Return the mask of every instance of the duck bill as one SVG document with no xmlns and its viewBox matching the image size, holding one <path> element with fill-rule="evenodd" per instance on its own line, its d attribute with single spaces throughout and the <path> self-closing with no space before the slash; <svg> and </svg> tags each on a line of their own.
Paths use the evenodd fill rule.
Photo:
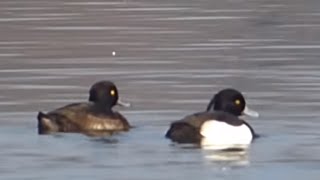
<svg viewBox="0 0 320 180">
<path fill-rule="evenodd" d="M 259 117 L 259 113 L 251 109 L 246 106 L 242 113 L 242 115 L 246 115 L 251 117 L 255 117 L 255 118 Z"/>
<path fill-rule="evenodd" d="M 130 103 L 126 102 L 124 102 L 119 98 L 117 102 L 117 106 L 118 105 L 122 107 L 129 107 L 132 105 Z"/>
</svg>

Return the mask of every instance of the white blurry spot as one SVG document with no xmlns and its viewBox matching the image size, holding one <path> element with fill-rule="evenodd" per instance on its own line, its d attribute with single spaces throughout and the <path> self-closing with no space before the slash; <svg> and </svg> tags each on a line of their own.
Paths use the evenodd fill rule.
<svg viewBox="0 0 320 180">
<path fill-rule="evenodd" d="M 114 50 L 112 53 L 112 56 L 115 56 L 116 54 L 116 52 Z"/>
</svg>

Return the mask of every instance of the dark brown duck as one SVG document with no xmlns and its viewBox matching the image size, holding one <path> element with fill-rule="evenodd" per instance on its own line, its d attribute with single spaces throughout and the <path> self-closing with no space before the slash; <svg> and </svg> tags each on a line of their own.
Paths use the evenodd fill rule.
<svg viewBox="0 0 320 180">
<path fill-rule="evenodd" d="M 124 103 L 120 101 L 117 88 L 113 82 L 107 81 L 101 81 L 94 84 L 91 88 L 89 92 L 89 101 L 85 103 L 78 103 L 70 104 L 47 113 L 39 112 L 37 117 L 38 121 L 38 134 L 47 134 L 55 132 L 75 132 L 86 133 L 101 131 L 101 132 L 106 131 L 112 132 L 119 131 L 127 131 L 130 129 L 130 125 L 124 116 L 119 113 L 112 110 L 113 106 L 117 105 L 124 106 L 129 106 L 129 104 Z"/>
</svg>

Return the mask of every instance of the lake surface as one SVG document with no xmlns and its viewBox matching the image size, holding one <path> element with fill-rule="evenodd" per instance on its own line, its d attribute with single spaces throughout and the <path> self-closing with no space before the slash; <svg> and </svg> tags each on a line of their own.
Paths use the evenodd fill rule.
<svg viewBox="0 0 320 180">
<path fill-rule="evenodd" d="M 271 179 L 318 180 L 320 175 L 320 35 L 320 2 L 316 0 L 197 0 L 117 0 L 105 1 L 65 0 L 0 0 L 0 167 L 1 179 L 79 179 L 145 180 L 182 179 L 219 179 L 267 180 Z M 204 110 L 213 94 L 225 87 L 231 87 L 241 90 L 246 96 L 249 106 L 260 113 L 260 119 L 246 119 L 262 137 L 254 142 L 247 154 L 218 154 L 195 148 L 184 148 L 173 145 L 163 136 L 171 122 L 191 113 Z M 48 136 L 37 136 L 36 115 L 38 111 L 48 111 L 68 103 L 86 101 L 89 87 L 96 81 L 105 79 L 112 80 L 117 84 L 122 98 L 133 103 L 131 108 L 118 108 L 137 129 L 108 138 L 94 138 L 76 134 L 64 134 Z"/>
</svg>

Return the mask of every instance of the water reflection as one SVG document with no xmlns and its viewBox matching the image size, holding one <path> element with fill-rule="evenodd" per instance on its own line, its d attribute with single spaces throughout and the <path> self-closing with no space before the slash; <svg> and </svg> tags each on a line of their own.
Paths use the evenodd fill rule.
<svg viewBox="0 0 320 180">
<path fill-rule="evenodd" d="M 249 154 L 248 149 L 236 150 L 212 150 L 206 149 L 202 151 L 203 156 L 207 161 L 217 163 L 222 163 L 230 165 L 242 166 L 246 166 L 250 164 L 249 158 Z"/>
<path fill-rule="evenodd" d="M 176 148 L 181 149 L 187 150 L 185 149 L 194 150 L 200 150 L 197 152 L 201 152 L 202 156 L 204 160 L 209 162 L 214 163 L 222 164 L 230 166 L 246 166 L 250 164 L 249 157 L 249 146 L 242 146 L 229 148 L 225 146 L 226 147 L 218 146 L 220 147 L 214 146 L 202 146 L 194 144 L 179 144 L 173 143 L 170 145 Z"/>
<path fill-rule="evenodd" d="M 115 144 L 119 142 L 119 140 L 115 138 L 110 136 L 108 137 L 109 136 L 100 137 L 94 136 L 96 137 L 90 136 L 93 137 L 89 139 L 91 140 L 89 141 L 96 142 L 104 144 Z"/>
</svg>

